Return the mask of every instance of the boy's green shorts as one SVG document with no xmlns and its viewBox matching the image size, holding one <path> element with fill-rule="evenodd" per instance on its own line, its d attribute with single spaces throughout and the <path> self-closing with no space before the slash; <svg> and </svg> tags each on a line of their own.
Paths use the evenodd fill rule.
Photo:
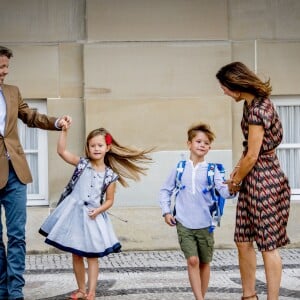
<svg viewBox="0 0 300 300">
<path fill-rule="evenodd" d="M 198 256 L 201 263 L 209 263 L 212 261 L 214 246 L 214 234 L 209 232 L 208 228 L 198 229 L 189 229 L 185 227 L 177 221 L 177 225 L 176 225 L 179 243 L 182 250 L 186 259 L 192 256 Z"/>
</svg>

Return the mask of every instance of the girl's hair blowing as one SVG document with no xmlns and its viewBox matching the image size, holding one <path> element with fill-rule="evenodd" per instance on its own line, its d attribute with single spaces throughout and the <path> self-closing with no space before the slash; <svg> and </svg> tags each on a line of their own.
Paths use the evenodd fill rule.
<svg viewBox="0 0 300 300">
<path fill-rule="evenodd" d="M 266 98 L 270 96 L 272 89 L 270 83 L 270 79 L 265 82 L 261 81 L 256 74 L 251 71 L 247 66 L 240 62 L 233 62 L 224 66 L 217 72 L 216 76 L 220 83 L 227 88 L 232 91 L 244 92 L 249 93 L 257 97 L 262 98 Z"/>
<path fill-rule="evenodd" d="M 85 148 L 85 154 L 87 157 L 89 156 L 88 149 L 89 140 L 96 136 L 100 135 L 104 136 L 106 142 L 111 148 L 106 154 L 104 158 L 105 165 L 109 166 L 115 172 L 120 176 L 118 180 L 122 185 L 127 188 L 128 184 L 124 178 L 131 179 L 137 182 L 140 178 L 140 175 L 145 175 L 148 168 L 140 165 L 148 163 L 152 161 L 151 157 L 146 155 L 153 151 L 153 149 L 147 150 L 141 150 L 130 147 L 123 146 L 119 144 L 105 128 L 99 128 L 90 132 L 87 138 Z"/>
</svg>

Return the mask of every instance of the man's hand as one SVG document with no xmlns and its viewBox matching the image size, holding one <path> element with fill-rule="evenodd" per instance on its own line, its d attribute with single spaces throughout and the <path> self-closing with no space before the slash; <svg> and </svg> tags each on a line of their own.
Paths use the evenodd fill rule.
<svg viewBox="0 0 300 300">
<path fill-rule="evenodd" d="M 57 122 L 57 126 L 60 128 L 62 128 L 66 129 L 70 127 L 72 122 L 72 118 L 69 116 L 67 115 L 63 115 L 65 116 L 60 117 Z"/>
</svg>

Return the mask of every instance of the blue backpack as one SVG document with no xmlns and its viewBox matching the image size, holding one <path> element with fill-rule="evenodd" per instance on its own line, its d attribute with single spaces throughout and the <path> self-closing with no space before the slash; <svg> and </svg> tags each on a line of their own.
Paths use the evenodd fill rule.
<svg viewBox="0 0 300 300">
<path fill-rule="evenodd" d="M 214 203 L 210 208 L 210 211 L 212 216 L 213 222 L 209 230 L 212 233 L 216 226 L 216 224 L 219 228 L 220 224 L 222 215 L 224 210 L 225 200 L 219 193 L 216 189 L 214 181 L 215 169 L 217 168 L 225 182 L 225 170 L 223 165 L 218 163 L 208 163 L 207 173 L 207 177 L 208 185 L 207 187 L 203 189 L 203 193 L 207 193 L 210 192 Z M 187 162 L 183 160 L 178 162 L 176 170 L 175 189 L 174 193 L 175 195 L 175 200 L 180 190 L 185 188 L 181 181 L 184 170 Z M 176 214 L 176 210 L 174 206 L 174 215 Z"/>
</svg>

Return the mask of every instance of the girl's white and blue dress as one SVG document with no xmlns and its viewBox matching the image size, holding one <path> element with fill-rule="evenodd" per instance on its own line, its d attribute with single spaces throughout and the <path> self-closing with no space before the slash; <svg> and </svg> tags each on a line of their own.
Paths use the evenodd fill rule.
<svg viewBox="0 0 300 300">
<path fill-rule="evenodd" d="M 85 257 L 102 257 L 112 253 L 120 251 L 121 246 L 115 234 L 108 214 L 104 212 L 98 215 L 95 219 L 91 219 L 88 214 L 89 210 L 97 208 L 100 204 L 101 194 L 106 172 L 98 172 L 92 168 L 91 162 L 88 162 L 82 173 L 74 186 L 72 191 L 56 208 L 48 217 L 41 227 L 39 231 L 42 235 L 46 236 L 45 242 L 61 250 L 73 253 Z M 113 175 L 111 182 L 118 180 L 118 175 L 110 170 Z"/>
</svg>

